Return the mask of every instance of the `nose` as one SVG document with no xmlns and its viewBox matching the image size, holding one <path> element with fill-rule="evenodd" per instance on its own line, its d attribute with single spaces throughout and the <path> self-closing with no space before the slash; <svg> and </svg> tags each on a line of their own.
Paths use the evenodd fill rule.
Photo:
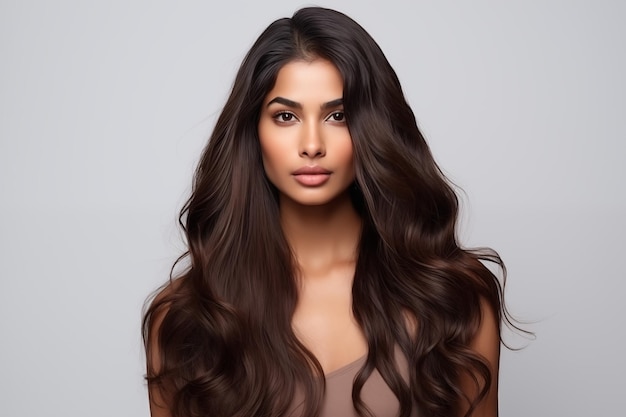
<svg viewBox="0 0 626 417">
<path fill-rule="evenodd" d="M 325 155 L 325 147 L 321 129 L 314 123 L 312 123 L 307 126 L 305 126 L 302 132 L 300 142 L 300 148 L 299 152 L 301 157 L 315 158 L 320 157 Z"/>
</svg>

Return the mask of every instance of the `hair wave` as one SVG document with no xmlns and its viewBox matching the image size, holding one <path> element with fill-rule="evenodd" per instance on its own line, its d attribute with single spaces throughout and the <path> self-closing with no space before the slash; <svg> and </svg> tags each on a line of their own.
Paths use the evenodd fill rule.
<svg viewBox="0 0 626 417">
<path fill-rule="evenodd" d="M 500 281 L 481 261 L 493 262 L 505 269 L 500 257 L 491 250 L 472 251 L 460 248 L 455 233 L 458 210 L 457 195 L 436 164 L 405 99 L 398 78 L 379 47 L 361 26 L 340 12 L 319 8 L 304 8 L 289 18 L 276 20 L 259 37 L 246 56 L 238 72 L 231 93 L 199 162 L 194 178 L 192 194 L 180 213 L 188 245 L 189 267 L 152 302 L 144 315 L 143 330 L 148 358 L 154 349 L 151 340 L 157 341 L 158 367 L 148 364 L 148 384 L 162 392 L 174 417 L 225 416 L 272 416 L 285 414 L 297 386 L 305 395 L 304 416 L 317 415 L 325 388 L 321 366 L 294 334 L 290 322 L 298 299 L 294 276 L 295 263 L 280 226 L 276 191 L 264 175 L 257 130 L 261 103 L 274 84 L 280 68 L 290 61 L 323 58 L 333 63 L 343 76 L 345 114 L 353 143 L 356 179 L 350 193 L 363 221 L 353 288 L 353 312 L 368 342 L 367 360 L 356 376 L 352 398 L 359 415 L 370 414 L 360 396 L 361 388 L 376 368 L 399 400 L 402 417 L 409 416 L 415 406 L 423 416 L 449 416 L 463 398 L 458 379 L 463 372 L 476 376 L 479 395 L 468 400 L 475 405 L 486 395 L 492 376 L 485 361 L 467 347 L 480 324 L 482 299 L 493 309 L 499 322 L 507 318 Z M 392 355 L 397 344 L 411 363 L 408 384 L 400 375 Z M 407 328 L 407 317 L 417 323 L 414 333 Z"/>
</svg>

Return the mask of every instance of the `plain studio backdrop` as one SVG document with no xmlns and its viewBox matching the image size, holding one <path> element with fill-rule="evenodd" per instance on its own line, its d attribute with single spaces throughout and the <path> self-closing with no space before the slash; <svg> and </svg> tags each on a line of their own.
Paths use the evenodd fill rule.
<svg viewBox="0 0 626 417">
<path fill-rule="evenodd" d="M 262 30 L 276 18 L 289 16 L 304 3 L 277 1 L 84 1 L 2 0 L 0 4 L 0 416 L 148 416 L 140 326 L 142 305 L 149 293 L 166 280 L 172 263 L 185 247 L 176 223 L 178 211 L 189 193 L 193 170 L 245 53 Z M 624 240 L 626 233 L 626 172 L 625 3 L 620 1 L 352 1 L 318 2 L 347 13 L 365 27 L 380 45 L 398 74 L 408 99 L 441 167 L 464 191 L 460 236 L 465 246 L 491 246 L 501 253 L 509 269 L 507 292 L 509 307 L 537 336 L 535 341 L 506 335 L 521 351 L 502 351 L 500 409 L 502 416 L 622 416 L 625 365 Z"/>
</svg>

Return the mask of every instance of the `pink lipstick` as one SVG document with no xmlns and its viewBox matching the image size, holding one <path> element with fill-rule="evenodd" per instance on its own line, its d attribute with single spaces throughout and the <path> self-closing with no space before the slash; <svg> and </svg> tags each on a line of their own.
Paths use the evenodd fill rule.
<svg viewBox="0 0 626 417">
<path fill-rule="evenodd" d="M 306 166 L 297 170 L 292 173 L 296 181 L 305 186 L 311 186 L 309 187 L 319 186 L 325 183 L 330 177 L 331 172 L 318 166 Z"/>
</svg>

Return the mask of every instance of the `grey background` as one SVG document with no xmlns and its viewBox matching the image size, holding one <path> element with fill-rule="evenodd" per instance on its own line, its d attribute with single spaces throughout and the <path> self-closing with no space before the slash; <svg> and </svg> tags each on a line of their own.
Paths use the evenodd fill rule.
<svg viewBox="0 0 626 417">
<path fill-rule="evenodd" d="M 0 1 L 0 385 L 0 416 L 148 416 L 139 325 L 144 298 L 166 279 L 170 265 L 184 247 L 176 223 L 177 212 L 188 194 L 194 166 L 229 89 L 241 59 L 260 31 L 276 18 L 290 15 L 302 4 L 282 1 L 211 3 L 207 1 Z M 538 335 L 533 342 L 507 334 L 513 346 L 528 346 L 519 352 L 502 352 L 500 406 L 502 416 L 611 416 L 623 414 L 625 321 L 623 253 L 626 230 L 625 161 L 626 71 L 626 5 L 620 1 L 373 1 L 318 1 L 347 13 L 363 25 L 379 43 L 399 75 L 419 123 L 444 171 L 464 190 L 461 236 L 466 245 L 490 245 L 499 251 L 509 267 L 507 294 L 510 309 Z"/>
</svg>

